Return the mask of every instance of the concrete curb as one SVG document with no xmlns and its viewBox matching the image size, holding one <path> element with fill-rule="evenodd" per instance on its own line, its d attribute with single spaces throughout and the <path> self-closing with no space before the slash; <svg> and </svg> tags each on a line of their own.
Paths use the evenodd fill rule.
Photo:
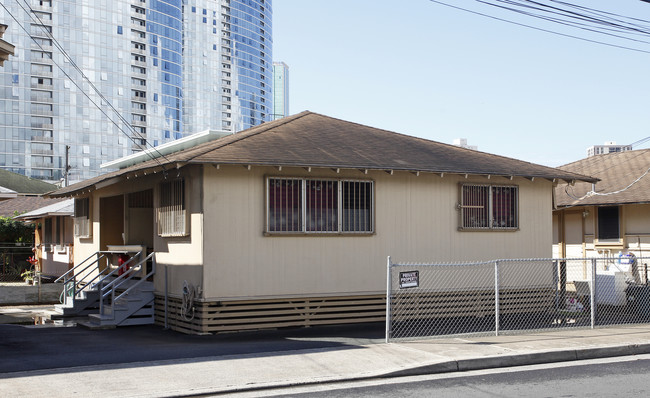
<svg viewBox="0 0 650 398">
<path fill-rule="evenodd" d="M 552 351 L 536 353 L 476 358 L 442 362 L 437 364 L 421 366 L 383 374 L 376 377 L 383 378 L 414 376 L 419 376 L 460 371 L 468 371 L 520 366 L 593 359 L 646 354 L 650 354 L 650 344 L 634 344 L 632 345 L 590 348 L 571 350 Z"/>
<path fill-rule="evenodd" d="M 561 362 L 568 362 L 582 360 L 646 354 L 650 354 L 650 344 L 631 345 L 580 349 L 542 352 L 538 353 L 509 355 L 448 361 L 381 374 L 365 376 L 343 377 L 334 380 L 316 381 L 292 382 L 284 384 L 262 385 L 228 388 L 220 390 L 202 391 L 195 394 L 184 394 L 171 397 L 181 397 L 203 396 L 213 394 L 221 394 L 251 392 L 314 385 L 323 385 L 347 382 L 352 382 L 412 376 L 419 376 L 447 373 L 542 364 Z"/>
</svg>

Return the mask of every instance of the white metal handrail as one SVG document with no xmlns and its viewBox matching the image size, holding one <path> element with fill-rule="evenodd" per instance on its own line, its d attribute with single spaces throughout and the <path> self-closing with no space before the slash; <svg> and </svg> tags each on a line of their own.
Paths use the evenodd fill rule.
<svg viewBox="0 0 650 398">
<path fill-rule="evenodd" d="M 100 311 L 100 315 L 104 315 L 105 308 L 104 299 L 110 295 L 111 299 L 111 304 L 115 305 L 116 301 L 131 292 L 137 287 L 144 282 L 151 276 L 155 274 L 155 253 L 153 252 L 136 264 L 128 269 L 127 271 L 105 285 L 103 285 L 103 281 L 112 274 L 115 270 L 100 281 L 101 285 L 99 302 Z M 128 281 L 133 279 L 135 275 L 139 272 L 149 259 L 152 259 L 152 268 L 150 272 L 145 275 L 139 280 L 117 296 L 115 298 L 115 293 L 118 288 Z M 116 317 L 114 307 L 111 313 L 113 319 Z M 134 258 L 134 255 L 129 261 Z"/>
<path fill-rule="evenodd" d="M 62 278 L 64 282 L 64 296 L 69 294 L 74 298 L 80 292 L 89 287 L 89 289 L 95 285 L 94 282 L 98 280 L 97 284 L 101 287 L 106 279 L 118 272 L 120 266 L 106 274 L 106 270 L 99 270 L 99 262 L 111 254 L 123 254 L 127 252 L 123 251 L 97 251 L 85 259 L 80 263 L 56 279 L 55 282 L 59 282 Z M 92 273 L 87 273 L 82 276 L 81 279 L 77 280 L 77 275 L 81 275 L 95 265 L 97 266 L 97 274 L 89 280 L 85 281 Z M 121 266 L 126 267 L 132 261 L 139 256 L 143 252 L 138 252 Z M 97 257 L 94 261 L 84 264 L 94 257 Z"/>
<path fill-rule="evenodd" d="M 99 261 L 106 257 L 107 252 L 98 251 L 94 253 L 80 263 L 76 266 L 69 270 L 54 281 L 56 283 L 63 279 L 64 285 L 64 290 L 65 294 L 69 294 L 70 285 L 72 285 L 72 297 L 75 297 L 77 293 L 84 289 L 90 282 L 83 287 L 79 288 L 89 274 L 84 275 L 79 281 L 76 280 L 76 276 L 81 274 L 94 265 L 99 263 Z M 94 261 L 84 266 L 84 264 L 94 256 L 97 257 Z M 71 280 L 73 284 L 70 284 Z"/>
</svg>

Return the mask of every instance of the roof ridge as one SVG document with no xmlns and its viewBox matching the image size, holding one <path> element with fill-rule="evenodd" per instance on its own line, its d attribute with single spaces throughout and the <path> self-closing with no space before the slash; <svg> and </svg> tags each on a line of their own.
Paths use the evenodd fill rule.
<svg viewBox="0 0 650 398">
<path fill-rule="evenodd" d="M 510 160 L 513 160 L 537 167 L 543 167 L 549 169 L 558 169 L 558 167 L 547 166 L 516 158 L 467 148 L 443 142 L 417 136 L 414 136 L 386 129 L 362 124 L 358 122 L 350 121 L 338 118 L 311 112 L 309 113 L 331 119 L 338 120 L 342 122 L 351 124 L 384 132 L 384 133 L 393 134 L 428 143 L 437 145 L 441 145 L 451 149 L 465 152 L 478 153 L 494 158 Z M 568 172 L 577 176 L 582 176 L 578 173 Z"/>
<path fill-rule="evenodd" d="M 260 134 L 269 130 L 299 119 L 313 113 L 313 112 L 306 110 L 294 115 L 279 119 L 275 121 L 264 123 L 256 126 L 243 132 L 235 133 L 231 135 L 223 137 L 214 141 L 215 146 L 206 145 L 202 145 L 177 152 L 178 153 L 196 151 L 192 156 L 188 157 L 188 161 L 192 160 L 197 157 L 214 150 L 225 147 Z"/>
</svg>

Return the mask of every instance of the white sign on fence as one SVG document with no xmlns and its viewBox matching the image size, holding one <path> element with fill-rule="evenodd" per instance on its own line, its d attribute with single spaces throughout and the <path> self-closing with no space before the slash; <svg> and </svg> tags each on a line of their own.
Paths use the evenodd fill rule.
<svg viewBox="0 0 650 398">
<path fill-rule="evenodd" d="M 409 271 L 407 272 L 400 272 L 399 274 L 400 288 L 411 288 L 419 286 L 419 271 Z"/>
</svg>

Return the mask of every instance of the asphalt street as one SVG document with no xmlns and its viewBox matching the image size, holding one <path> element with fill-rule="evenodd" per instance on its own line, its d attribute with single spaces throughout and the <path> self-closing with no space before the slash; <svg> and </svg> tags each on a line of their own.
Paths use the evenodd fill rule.
<svg viewBox="0 0 650 398">
<path fill-rule="evenodd" d="M 89 330 L 78 327 L 26 326 L 22 325 L 0 325 L 0 373 L 6 373 L 83 366 L 106 365 L 115 364 L 118 368 L 134 362 L 211 357 L 247 354 L 266 354 L 311 349 L 333 349 L 347 350 L 370 344 L 383 343 L 385 326 L 381 323 L 334 327 L 303 328 L 210 335 L 186 335 L 156 326 L 136 326 L 104 330 Z"/>
<path fill-rule="evenodd" d="M 640 355 L 596 360 L 579 361 L 570 364 L 560 363 L 487 370 L 489 371 L 458 372 L 450 374 L 390 379 L 368 382 L 332 384 L 324 386 L 297 387 L 267 391 L 261 396 L 270 397 L 323 398 L 341 398 L 354 396 L 360 398 L 405 397 L 483 397 L 487 398 L 498 397 L 503 398 L 536 397 L 637 397 L 650 396 L 650 355 Z M 235 394 L 236 397 L 251 397 L 253 393 Z"/>
</svg>

